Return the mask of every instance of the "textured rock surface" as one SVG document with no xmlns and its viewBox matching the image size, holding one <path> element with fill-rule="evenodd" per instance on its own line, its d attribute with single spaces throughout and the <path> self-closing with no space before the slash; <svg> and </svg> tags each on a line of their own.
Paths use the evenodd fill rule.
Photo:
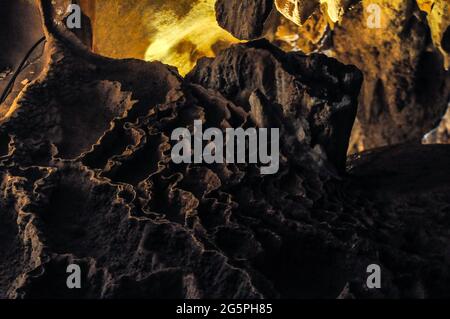
<svg viewBox="0 0 450 319">
<path fill-rule="evenodd" d="M 216 20 L 215 7 L 215 0 L 111 0 L 107 1 L 87 0 L 78 0 L 86 13 L 92 20 L 94 37 L 93 46 L 95 52 L 113 58 L 135 58 L 150 61 L 157 60 L 177 67 L 183 75 L 191 70 L 199 58 L 205 56 L 214 56 L 217 51 L 238 41 L 226 31 L 220 28 Z"/>
<path fill-rule="evenodd" d="M 425 136 L 423 140 L 424 145 L 425 144 L 450 144 L 450 104 L 449 106 L 446 113 L 439 124 L 439 126 L 427 134 Z"/>
<path fill-rule="evenodd" d="M 431 32 L 434 45 L 439 49 L 443 56 L 445 61 L 445 65 L 447 69 L 450 67 L 450 3 L 445 0 L 416 0 L 421 10 L 427 13 L 427 18 L 428 22 Z"/>
<path fill-rule="evenodd" d="M 47 33 L 46 67 L 38 79 L 29 84 L 9 108 L 9 113 L 0 122 L 0 297 L 21 298 L 130 298 L 252 298 L 285 297 L 289 298 L 384 297 L 450 297 L 449 225 L 450 187 L 448 159 L 450 152 L 449 146 L 405 146 L 371 152 L 352 159 L 348 167 L 350 175 L 337 175 L 333 166 L 339 165 L 354 114 L 361 77 L 359 70 L 320 55 L 285 54 L 263 40 L 235 46 L 223 52 L 214 60 L 204 58 L 185 80 L 175 70 L 158 62 L 107 59 L 88 52 L 71 33 L 53 25 L 49 1 L 43 0 Z M 282 131 L 280 172 L 262 177 L 257 166 L 244 164 L 176 165 L 170 160 L 171 132 L 176 127 L 192 127 L 193 119 L 202 119 L 206 127 L 250 127 L 263 125 L 280 127 Z M 365 289 L 367 264 L 378 263 L 383 269 L 382 290 Z M 68 290 L 66 267 L 74 262 L 82 267 L 82 289 Z"/>
<path fill-rule="evenodd" d="M 320 5 L 320 1 L 318 0 L 307 1 L 301 0 L 275 0 L 275 5 L 279 12 L 283 14 L 287 18 L 295 23 L 299 25 L 303 24 L 313 13 Z"/>
<path fill-rule="evenodd" d="M 448 66 L 448 53 L 445 48 L 449 37 L 450 17 L 448 1 L 381 0 L 343 1 L 322 1 L 321 11 L 308 6 L 319 1 L 306 2 L 295 0 L 279 0 L 276 4 L 281 13 L 301 27 L 283 20 L 278 28 L 275 42 L 285 50 L 301 50 L 305 52 L 325 52 L 343 62 L 355 65 L 363 71 L 365 80 L 361 94 L 358 117 L 351 141 L 351 152 L 410 141 L 418 141 L 439 122 L 446 109 L 450 94 L 450 73 L 444 69 Z M 375 16 L 377 8 L 380 14 L 380 28 L 371 28 L 369 24 Z"/>
<path fill-rule="evenodd" d="M 247 40 L 261 37 L 263 35 L 264 25 L 273 7 L 273 0 L 246 0 L 238 1 L 216 0 L 216 14 L 219 25 L 238 38 Z"/>
<path fill-rule="evenodd" d="M 382 29 L 371 29 L 367 27 L 365 9 L 370 1 L 364 1 L 354 7 L 344 18 L 341 24 L 335 27 L 333 37 L 334 49 L 336 58 L 346 63 L 352 63 L 363 71 L 365 80 L 361 94 L 358 115 L 362 136 L 354 136 L 355 140 L 363 141 L 364 149 L 410 141 L 420 141 L 425 133 L 434 128 L 446 110 L 450 95 L 450 80 L 449 73 L 445 71 L 442 56 L 437 50 L 431 49 L 430 36 L 426 17 L 418 8 L 415 1 L 375 1 L 382 9 Z M 363 29 L 365 36 L 360 36 Z"/>
<path fill-rule="evenodd" d="M 323 13 L 327 16 L 330 22 L 335 23 L 340 21 L 349 6 L 355 0 L 275 0 L 275 3 L 278 10 L 287 18 L 298 25 L 302 25 L 319 7 Z"/>
<path fill-rule="evenodd" d="M 316 11 L 300 26 L 292 22 L 291 20 L 281 17 L 276 29 L 274 44 L 275 44 L 285 51 L 301 51 L 305 53 L 308 53 L 324 51 L 329 48 L 331 40 L 330 33 L 330 26 L 327 18 L 320 11 Z"/>
</svg>

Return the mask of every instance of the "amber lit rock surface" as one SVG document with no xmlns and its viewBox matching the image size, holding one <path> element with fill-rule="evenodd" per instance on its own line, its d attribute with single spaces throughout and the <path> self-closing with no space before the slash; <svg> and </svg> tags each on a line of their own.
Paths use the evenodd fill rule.
<svg viewBox="0 0 450 319">
<path fill-rule="evenodd" d="M 320 5 L 320 0 L 303 1 L 305 0 L 275 0 L 275 4 L 277 9 L 281 13 L 287 18 L 293 22 L 299 25 L 303 24 L 312 14 Z"/>
<path fill-rule="evenodd" d="M 39 62 L 39 55 L 42 50 L 43 45 L 39 44 L 35 54 L 32 54 L 30 58 L 33 62 L 23 66 L 23 70 L 17 78 L 16 81 L 19 85 L 16 90 L 8 89 L 8 85 L 12 82 L 18 70 L 21 66 L 22 59 L 29 51 L 43 36 L 39 12 L 37 6 L 31 4 L 23 1 L 0 1 L 0 41 L 1 45 L 0 56 L 0 98 L 9 98 L 10 102 L 30 80 L 32 80 L 41 69 Z M 0 107 L 0 118 L 8 111 L 4 108 Z M 7 97 L 2 94 L 6 91 L 11 92 Z"/>
<path fill-rule="evenodd" d="M 216 20 L 215 5 L 215 0 L 110 0 L 106 1 L 90 0 L 81 0 L 80 3 L 83 9 L 92 21 L 93 31 L 93 47 L 95 52 L 113 58 L 133 58 L 151 61 L 157 60 L 177 67 L 181 74 L 185 74 L 191 70 L 198 59 L 204 56 L 213 57 L 221 49 L 239 41 L 226 31 L 220 28 Z"/>
<path fill-rule="evenodd" d="M 414 1 L 406 0 L 397 2 L 385 1 L 377 1 L 381 10 L 381 29 L 367 28 L 367 16 L 365 9 L 368 3 L 364 1 L 348 12 L 341 24 L 335 27 L 333 38 L 335 57 L 341 61 L 354 64 L 363 71 L 365 79 L 361 94 L 358 120 L 361 127 L 361 135 L 353 138 L 362 142 L 365 149 L 411 141 L 418 141 L 439 122 L 446 109 L 450 94 L 450 79 L 448 71 L 445 71 L 442 55 L 432 47 L 429 30 L 425 13 L 421 12 Z"/>
<path fill-rule="evenodd" d="M 272 42 L 285 51 L 301 51 L 305 53 L 308 53 L 324 51 L 331 46 L 330 27 L 328 20 L 320 11 L 316 11 L 300 26 L 288 19 L 281 17 L 275 31 L 275 40 Z"/>
<path fill-rule="evenodd" d="M 245 45 L 237 45 L 221 53 L 214 59 L 206 59 L 200 60 L 196 67 L 186 78 L 190 81 L 199 84 L 209 89 L 217 90 L 234 103 L 249 111 L 255 106 L 252 102 L 252 95 L 262 93 L 264 107 L 268 109 L 278 108 L 282 111 L 282 115 L 288 123 L 285 134 L 292 134 L 301 142 L 305 141 L 313 146 L 317 144 L 321 146 L 327 155 L 329 161 L 333 163 L 338 169 L 343 170 L 345 165 L 348 142 L 357 109 L 357 99 L 362 79 L 360 72 L 354 66 L 345 66 L 335 60 L 322 55 L 313 55 L 307 56 L 300 53 L 285 53 L 264 40 Z"/>
<path fill-rule="evenodd" d="M 307 10 L 302 1 L 294 0 L 280 1 L 277 8 L 294 23 L 289 22 L 282 20 L 277 29 L 276 43 L 285 50 L 301 50 L 305 52 L 325 52 L 343 62 L 356 65 L 364 74 L 365 79 L 360 99 L 358 118 L 352 135 L 350 153 L 376 147 L 411 141 L 417 142 L 439 122 L 445 112 L 450 95 L 450 78 L 448 69 L 448 45 L 450 37 L 450 8 L 447 0 L 426 0 L 422 1 L 406 0 L 386 1 L 382 0 L 372 1 L 322 1 L 321 9 Z M 290 16 L 289 12 L 305 13 L 301 19 Z M 303 10 L 291 12 L 292 4 Z M 376 26 L 376 15 L 378 11 L 380 25 Z M 324 26 L 328 21 L 329 27 Z"/>
</svg>

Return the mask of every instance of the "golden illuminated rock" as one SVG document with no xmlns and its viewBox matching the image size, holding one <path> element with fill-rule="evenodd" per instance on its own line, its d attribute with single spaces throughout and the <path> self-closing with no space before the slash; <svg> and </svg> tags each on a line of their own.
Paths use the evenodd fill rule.
<svg viewBox="0 0 450 319">
<path fill-rule="evenodd" d="M 308 18 L 316 9 L 319 5 L 319 0 L 275 0 L 276 7 L 284 16 L 298 25 L 303 24 Z"/>
<path fill-rule="evenodd" d="M 425 14 L 420 11 L 415 0 L 363 0 L 350 9 L 333 31 L 333 54 L 339 61 L 355 65 L 363 71 L 365 80 L 360 97 L 360 104 L 358 112 L 359 129 L 355 129 L 352 143 L 353 151 L 412 141 L 420 141 L 424 135 L 432 129 L 441 118 L 447 107 L 450 81 L 439 52 L 433 48 L 430 38 L 429 23 Z M 371 7 L 380 9 L 379 26 L 375 26 L 372 19 L 378 12 L 367 8 Z"/>
<path fill-rule="evenodd" d="M 450 103 L 446 113 L 442 119 L 438 127 L 433 130 L 424 136 L 423 143 L 424 144 L 450 144 Z"/>
<path fill-rule="evenodd" d="M 421 10 L 427 12 L 427 18 L 429 26 L 431 31 L 433 43 L 440 51 L 444 57 L 446 70 L 450 65 L 450 56 L 449 58 L 450 49 L 446 43 L 445 45 L 445 41 L 449 42 L 450 35 L 448 30 L 450 30 L 450 2 L 447 0 L 416 0 Z M 446 35 L 447 39 L 444 39 Z"/>
<path fill-rule="evenodd" d="M 346 10 L 351 2 L 351 0 L 320 0 L 324 12 L 326 12 L 330 20 L 335 23 L 339 21 L 343 16 Z"/>
<path fill-rule="evenodd" d="M 318 11 L 316 11 L 300 26 L 287 19 L 282 17 L 275 34 L 275 41 L 284 51 L 295 51 L 299 50 L 305 53 L 310 53 L 322 48 L 322 40 L 329 30 L 328 22 L 327 18 Z"/>
<path fill-rule="evenodd" d="M 331 25 L 342 20 L 346 11 L 352 3 L 357 3 L 357 1 L 345 0 L 275 0 L 276 7 L 282 15 L 291 21 L 300 26 L 307 22 L 310 17 L 316 12 L 320 3 L 322 14 L 326 16 Z M 421 10 L 427 13 L 428 24 L 430 28 L 433 41 L 436 48 L 440 50 L 445 60 L 445 68 L 448 69 L 450 63 L 448 42 L 450 35 L 448 35 L 450 24 L 450 2 L 447 0 L 416 0 L 418 5 Z M 395 8 L 399 9 L 398 13 L 405 9 L 403 0 L 375 1 L 370 0 L 368 1 L 360 1 L 367 10 L 364 14 L 369 15 L 377 14 L 378 9 L 380 14 L 380 20 L 389 15 L 391 8 Z M 288 32 L 282 27 L 278 31 L 282 40 L 293 37 L 296 32 Z M 307 36 L 311 28 L 305 30 L 296 30 L 304 36 Z M 317 33 L 317 29 L 312 29 L 312 33 Z M 319 24 L 318 28 L 322 28 Z"/>
<path fill-rule="evenodd" d="M 368 0 L 352 1 L 353 5 L 349 8 L 349 1 L 329 1 L 321 0 L 321 10 L 316 10 L 303 20 L 290 14 L 286 7 L 277 7 L 292 23 L 282 19 L 275 36 L 283 50 L 300 50 L 306 53 L 315 52 L 324 52 L 345 63 L 354 64 L 364 72 L 365 80 L 360 99 L 358 119 L 355 125 L 351 141 L 351 152 L 408 141 L 419 141 L 423 135 L 431 130 L 440 119 L 447 106 L 450 79 L 444 69 L 449 67 L 449 18 L 449 0 Z M 332 37 L 332 44 L 324 40 Z"/>
<path fill-rule="evenodd" d="M 226 47 L 237 40 L 227 32 L 219 27 L 216 21 L 214 6 L 216 0 L 123 0 L 91 1 L 83 5 L 83 9 L 93 19 L 94 41 L 94 51 L 104 55 L 116 58 L 134 58 L 150 60 L 159 60 L 164 63 L 176 66 L 181 74 L 185 74 L 192 69 L 198 58 L 205 56 L 214 57 L 217 50 Z"/>
</svg>

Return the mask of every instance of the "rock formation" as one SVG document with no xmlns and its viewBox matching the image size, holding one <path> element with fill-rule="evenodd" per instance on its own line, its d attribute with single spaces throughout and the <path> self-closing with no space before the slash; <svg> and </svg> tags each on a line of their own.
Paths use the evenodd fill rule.
<svg viewBox="0 0 450 319">
<path fill-rule="evenodd" d="M 446 70 L 450 67 L 450 2 L 443 0 L 417 0 L 417 4 L 421 10 L 427 13 L 427 18 L 431 33 L 433 42 L 436 48 L 438 48 L 442 54 L 444 58 Z"/>
<path fill-rule="evenodd" d="M 219 25 L 238 38 L 248 40 L 257 38 L 262 36 L 264 31 L 264 25 L 272 10 L 273 6 L 273 0 L 246 0 L 238 1 L 216 0 L 216 14 Z"/>
<path fill-rule="evenodd" d="M 361 94 L 358 115 L 358 121 L 361 128 L 361 136 L 354 135 L 353 139 L 360 142 L 364 149 L 413 141 L 420 141 L 427 132 L 434 128 L 445 112 L 450 96 L 450 81 L 449 72 L 445 71 L 442 56 L 437 50 L 431 47 L 430 35 L 425 14 L 421 12 L 414 1 L 396 1 L 398 2 L 384 1 L 377 2 L 382 10 L 382 26 L 379 30 L 367 28 L 367 3 L 363 1 L 360 5 L 356 5 L 343 19 L 342 23 L 333 31 L 333 48 L 337 59 L 346 63 L 352 63 L 363 71 L 365 80 Z M 363 29 L 364 36 L 360 36 Z"/>
<path fill-rule="evenodd" d="M 305 52 L 325 52 L 343 62 L 355 65 L 364 73 L 364 83 L 361 95 L 357 121 L 351 141 L 351 152 L 410 141 L 418 141 L 440 121 L 447 107 L 450 96 L 450 78 L 448 70 L 448 51 L 444 48 L 449 41 L 450 14 L 448 1 L 443 0 L 429 1 L 400 0 L 392 1 L 323 1 L 328 3 L 327 8 L 310 7 L 305 5 L 320 2 L 286 1 L 279 0 L 277 7 L 287 18 L 302 26 L 297 26 L 283 20 L 278 29 L 277 35 L 284 50 L 301 50 Z M 377 28 L 370 23 L 379 12 L 380 24 Z M 291 10 L 292 6 L 287 3 L 295 4 L 298 10 Z"/>
<path fill-rule="evenodd" d="M 294 298 L 449 297 L 450 278 L 448 252 L 450 241 L 449 146 L 404 145 L 360 154 L 350 159 L 345 173 L 346 152 L 363 76 L 357 68 L 319 54 L 286 53 L 264 40 L 235 45 L 220 52 L 216 58 L 205 58 L 183 79 L 173 67 L 157 62 L 111 59 L 94 54 L 62 24 L 54 23 L 52 0 L 39 0 L 47 45 L 41 58 L 44 68 L 37 78 L 23 88 L 12 103 L 5 102 L 3 106 L 7 111 L 0 123 L 0 298 Z M 201 119 L 206 127 L 230 128 L 277 127 L 281 130 L 280 171 L 273 175 L 261 175 L 256 164 L 174 164 L 170 159 L 171 133 L 177 127 L 191 128 L 195 119 Z M 376 263 L 383 268 L 382 290 L 369 290 L 366 285 L 367 266 Z M 68 264 L 79 264 L 83 273 L 81 289 L 66 289 Z"/>
<path fill-rule="evenodd" d="M 313 13 L 319 7 L 320 3 L 318 0 L 309 1 L 297 0 L 275 0 L 275 4 L 278 11 L 281 13 L 287 18 L 298 25 L 303 24 Z"/>
<path fill-rule="evenodd" d="M 449 106 L 446 113 L 440 122 L 438 127 L 434 129 L 424 136 L 423 141 L 424 144 L 450 144 L 450 104 Z"/>
</svg>

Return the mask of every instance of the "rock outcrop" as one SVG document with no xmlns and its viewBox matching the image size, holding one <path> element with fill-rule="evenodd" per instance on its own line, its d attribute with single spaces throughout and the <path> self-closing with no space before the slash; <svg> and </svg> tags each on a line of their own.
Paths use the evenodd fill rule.
<svg viewBox="0 0 450 319">
<path fill-rule="evenodd" d="M 439 124 L 438 127 L 434 129 L 425 135 L 422 142 L 425 144 L 450 144 L 450 104 L 449 106 L 446 113 Z"/>
<path fill-rule="evenodd" d="M 222 52 L 214 59 L 203 59 L 185 79 L 174 68 L 155 62 L 110 59 L 93 54 L 69 31 L 54 22 L 51 0 L 40 0 L 47 42 L 43 58 L 45 68 L 38 78 L 24 88 L 0 122 L 0 298 L 294 298 L 449 297 L 450 276 L 448 259 L 450 188 L 448 160 L 450 153 L 448 146 L 405 146 L 371 152 L 351 159 L 347 175 L 344 171 L 345 152 L 354 118 L 362 76 L 356 68 L 318 54 L 285 53 L 264 40 L 236 45 Z M 171 134 L 175 128 L 184 127 L 193 132 L 193 121 L 201 119 L 205 127 L 229 128 L 276 127 L 281 129 L 280 166 L 277 174 L 261 175 L 258 164 L 175 164 L 170 158 Z M 382 290 L 367 290 L 367 265 L 378 263 L 383 271 Z M 82 267 L 82 289 L 66 289 L 67 267 L 71 263 Z"/>
<path fill-rule="evenodd" d="M 199 61 L 196 67 L 187 77 L 188 81 L 199 84 L 206 88 L 218 91 L 235 104 L 243 107 L 249 113 L 261 107 L 264 114 L 265 110 L 280 109 L 287 132 L 284 134 L 291 134 L 300 142 L 310 144 L 313 148 L 317 145 L 324 150 L 328 160 L 340 170 L 344 171 L 349 138 L 357 109 L 357 99 L 362 79 L 360 71 L 351 66 L 345 66 L 323 55 L 312 55 L 308 56 L 298 53 L 284 53 L 266 41 L 262 40 L 245 45 L 237 45 L 221 53 L 214 59 L 204 59 Z"/>
<path fill-rule="evenodd" d="M 449 72 L 445 71 L 442 56 L 432 45 L 426 15 L 419 10 L 415 1 L 404 0 L 395 2 L 389 1 L 370 2 L 377 3 L 381 11 L 381 27 L 377 29 L 369 28 L 367 24 L 368 14 L 365 10 L 369 2 L 365 2 L 356 5 L 347 14 L 340 25 L 336 26 L 333 32 L 333 49 L 337 60 L 356 65 L 364 74 L 365 79 L 360 98 L 358 117 L 361 135 L 353 135 L 353 141 L 361 143 L 364 149 L 413 141 L 420 141 L 425 134 L 436 126 L 445 112 L 450 96 L 450 79 Z"/>
<path fill-rule="evenodd" d="M 445 0 L 417 0 L 417 4 L 421 10 L 427 13 L 427 18 L 431 33 L 433 42 L 436 48 L 438 48 L 442 54 L 444 58 L 446 70 L 450 67 L 450 3 Z"/>
<path fill-rule="evenodd" d="M 448 0 L 427 1 L 403 0 L 323 1 L 275 0 L 276 7 L 286 19 L 281 18 L 273 41 L 286 51 L 323 52 L 345 63 L 357 66 L 364 74 L 364 84 L 361 93 L 357 122 L 351 140 L 351 153 L 367 149 L 406 142 L 417 142 L 439 122 L 445 112 L 450 96 L 450 78 L 448 69 L 448 50 L 450 19 Z M 235 20 L 239 21 L 239 14 L 235 13 Z"/>
<path fill-rule="evenodd" d="M 238 1 L 216 0 L 216 12 L 217 20 L 220 26 L 227 30 L 237 38 L 246 40 L 259 38 L 263 35 L 264 25 L 272 10 L 273 6 L 273 0 L 246 0 Z"/>
</svg>

